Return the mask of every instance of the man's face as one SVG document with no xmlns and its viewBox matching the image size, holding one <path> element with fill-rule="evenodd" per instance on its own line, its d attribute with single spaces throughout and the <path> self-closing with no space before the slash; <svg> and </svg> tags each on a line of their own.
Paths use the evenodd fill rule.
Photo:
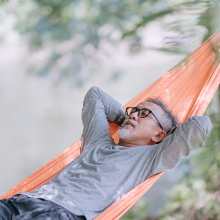
<svg viewBox="0 0 220 220">
<path fill-rule="evenodd" d="M 151 113 L 147 117 L 143 118 L 138 117 L 138 112 L 135 112 L 126 117 L 125 121 L 122 126 L 118 133 L 120 140 L 121 141 L 136 145 L 150 145 L 154 144 L 152 140 L 152 137 L 162 130 L 158 124 L 157 120 L 155 118 Z M 152 111 L 159 121 L 161 122 L 162 118 L 163 112 L 162 108 L 155 104 L 150 102 L 144 102 L 139 104 L 138 104 L 137 108 L 140 109 L 146 108 Z"/>
</svg>

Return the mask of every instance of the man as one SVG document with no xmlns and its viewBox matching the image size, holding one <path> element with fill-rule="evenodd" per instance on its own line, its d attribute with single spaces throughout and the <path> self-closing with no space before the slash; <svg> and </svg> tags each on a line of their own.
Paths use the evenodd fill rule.
<svg viewBox="0 0 220 220">
<path fill-rule="evenodd" d="M 32 219 L 36 220 L 41 219 L 93 219 L 113 203 L 119 199 L 129 191 L 147 178 L 159 172 L 167 170 L 175 166 L 194 149 L 198 148 L 204 145 L 211 131 L 211 123 L 208 117 L 205 116 L 189 118 L 186 122 L 178 126 L 173 134 L 167 136 L 176 125 L 176 119 L 163 103 L 157 99 L 150 99 L 134 107 L 130 107 L 126 109 L 126 118 L 119 103 L 96 87 L 90 89 L 85 97 L 82 113 L 83 129 L 82 139 L 83 145 L 83 153 L 54 178 L 33 192 L 20 194 L 0 202 L 0 219 L 20 219 L 24 220 Z M 115 144 L 109 133 L 108 121 L 114 122 L 122 126 L 118 133 L 119 137 L 119 143 Z"/>
</svg>

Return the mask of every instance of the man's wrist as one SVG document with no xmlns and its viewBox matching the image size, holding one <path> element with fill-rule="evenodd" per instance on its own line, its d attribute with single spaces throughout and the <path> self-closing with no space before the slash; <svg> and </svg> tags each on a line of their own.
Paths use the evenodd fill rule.
<svg viewBox="0 0 220 220">
<path fill-rule="evenodd" d="M 114 121 L 114 122 L 120 126 L 122 125 L 126 117 L 124 111 L 121 109 L 120 109 Z"/>
</svg>

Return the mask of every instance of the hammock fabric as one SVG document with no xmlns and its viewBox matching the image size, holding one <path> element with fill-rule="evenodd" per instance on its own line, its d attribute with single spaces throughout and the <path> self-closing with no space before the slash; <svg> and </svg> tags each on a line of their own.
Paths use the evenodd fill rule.
<svg viewBox="0 0 220 220">
<path fill-rule="evenodd" d="M 139 103 L 144 101 L 149 97 L 160 97 L 179 118 L 182 123 L 189 117 L 195 115 L 202 115 L 205 111 L 220 83 L 220 31 L 213 35 L 190 55 L 169 71 L 149 87 L 142 92 L 123 107 L 131 106 L 135 106 Z M 34 190 L 52 178 L 76 158 L 81 152 L 81 141 L 79 140 L 47 164 L 6 193 L 0 198 L 1 199 L 10 197 L 20 192 L 26 192 Z M 108 208 L 94 220 L 107 220 L 118 219 L 136 202 L 147 192 L 157 179 L 161 177 L 163 173 L 159 173 L 141 183 L 123 197 Z M 110 124 L 110 131 L 116 143 L 118 140 L 116 133 L 119 127 L 114 124 Z"/>
</svg>

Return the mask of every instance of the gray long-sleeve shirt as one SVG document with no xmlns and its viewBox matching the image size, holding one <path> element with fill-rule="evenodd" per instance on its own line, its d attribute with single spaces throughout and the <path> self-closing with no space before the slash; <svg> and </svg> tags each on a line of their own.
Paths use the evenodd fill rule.
<svg viewBox="0 0 220 220">
<path fill-rule="evenodd" d="M 82 114 L 83 127 L 84 127 L 82 136 L 83 144 L 83 153 L 50 181 L 31 193 L 22 193 L 30 197 L 44 198 L 62 206 L 77 215 L 84 215 L 89 220 L 93 219 L 113 203 L 119 199 L 129 191 L 147 178 L 159 172 L 167 170 L 175 166 L 194 149 L 198 148 L 204 145 L 211 131 L 211 123 L 209 118 L 205 116 L 192 117 L 178 127 L 174 133 L 166 138 L 159 144 L 151 146 L 126 147 L 115 144 L 109 133 L 109 128 L 108 121 L 114 121 L 118 112 L 121 107 L 119 103 L 96 87 L 92 87 L 85 96 Z"/>
</svg>

